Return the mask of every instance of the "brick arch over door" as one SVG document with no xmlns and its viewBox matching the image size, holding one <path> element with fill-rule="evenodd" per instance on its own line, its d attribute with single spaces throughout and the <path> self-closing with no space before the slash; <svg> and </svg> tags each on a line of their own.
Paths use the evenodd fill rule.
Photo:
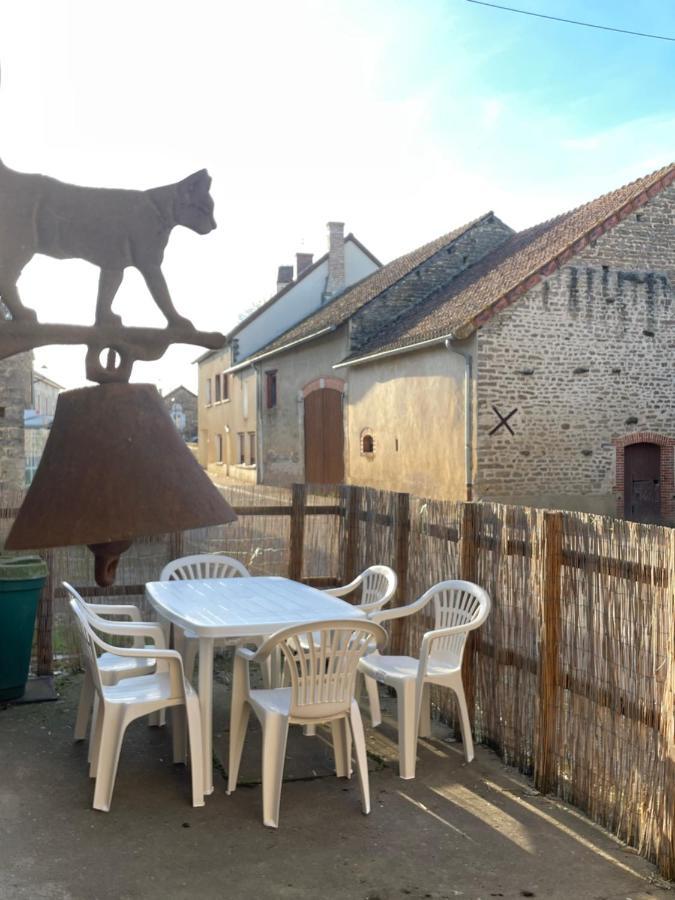
<svg viewBox="0 0 675 900">
<path fill-rule="evenodd" d="M 317 484 L 340 484 L 344 482 L 344 444 L 343 399 L 345 384 L 342 380 L 330 377 L 315 379 L 303 388 L 304 408 L 304 432 L 305 482 Z"/>
<path fill-rule="evenodd" d="M 675 438 L 652 431 L 643 431 L 629 434 L 615 440 L 614 444 L 616 449 L 616 480 L 614 488 L 617 495 L 617 513 L 620 517 L 625 515 L 626 491 L 626 448 L 638 445 L 654 445 L 659 448 L 660 453 L 659 474 L 659 492 L 661 519 L 665 522 L 672 522 L 675 518 L 675 502 L 673 498 L 674 486 Z"/>
</svg>

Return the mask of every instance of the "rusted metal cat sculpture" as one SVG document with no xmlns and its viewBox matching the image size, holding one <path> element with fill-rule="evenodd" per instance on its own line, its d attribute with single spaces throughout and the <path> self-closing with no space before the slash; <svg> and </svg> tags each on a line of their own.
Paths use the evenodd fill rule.
<svg viewBox="0 0 675 900">
<path fill-rule="evenodd" d="M 221 333 L 198 333 L 189 319 L 177 313 L 161 269 L 164 252 L 172 229 L 179 224 L 203 235 L 215 229 L 213 200 L 209 192 L 211 179 L 206 170 L 198 171 L 180 182 L 143 191 L 84 187 L 67 184 L 46 176 L 16 172 L 0 162 L 0 298 L 12 316 L 11 321 L 0 324 L 0 358 L 50 343 L 88 344 L 87 376 L 94 381 L 126 381 L 136 359 L 158 359 L 172 342 L 188 342 L 214 349 L 225 343 Z M 36 252 L 60 259 L 82 258 L 100 269 L 94 329 L 81 326 L 39 324 L 35 312 L 23 305 L 16 283 L 23 269 Z M 121 327 L 121 318 L 112 312 L 112 304 L 128 266 L 139 269 L 155 302 L 170 326 L 165 330 Z M 105 347 L 116 352 L 121 364 L 113 364 L 114 353 L 105 369 L 97 359 Z"/>
</svg>

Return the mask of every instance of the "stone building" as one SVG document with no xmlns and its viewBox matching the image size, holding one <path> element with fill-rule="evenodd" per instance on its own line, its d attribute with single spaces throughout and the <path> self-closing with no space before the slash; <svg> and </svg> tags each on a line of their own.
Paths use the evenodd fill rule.
<svg viewBox="0 0 675 900">
<path fill-rule="evenodd" d="M 262 369 L 275 370 L 277 407 L 258 416 L 263 446 L 258 473 L 267 482 L 334 480 L 339 471 L 325 472 L 325 459 L 342 461 L 344 481 L 438 497 L 483 499 L 622 515 L 643 521 L 675 521 L 673 475 L 675 436 L 673 325 L 675 321 L 675 166 L 671 165 L 549 221 L 516 233 L 490 214 L 388 265 L 261 349 Z"/>
<path fill-rule="evenodd" d="M 25 486 L 24 410 L 30 406 L 31 390 L 32 353 L 24 353 L 0 361 L 0 506 L 6 501 L 12 504 Z"/>
<path fill-rule="evenodd" d="M 198 426 L 198 396 L 194 393 L 181 385 L 163 396 L 163 401 L 169 412 L 178 430 L 185 441 L 192 442 L 197 440 Z"/>
<path fill-rule="evenodd" d="M 255 482 L 259 478 L 260 441 L 256 425 L 262 410 L 276 407 L 276 379 L 274 371 L 265 365 L 259 354 L 260 349 L 303 319 L 310 317 L 353 284 L 358 283 L 380 267 L 379 260 L 352 234 L 344 235 L 344 223 L 330 222 L 328 226 L 328 251 L 315 262 L 311 253 L 296 253 L 296 267 L 285 265 L 279 266 L 276 293 L 248 315 L 229 333 L 224 348 L 203 354 L 197 361 L 199 365 L 199 459 L 204 468 L 215 467 L 240 480 Z"/>
</svg>

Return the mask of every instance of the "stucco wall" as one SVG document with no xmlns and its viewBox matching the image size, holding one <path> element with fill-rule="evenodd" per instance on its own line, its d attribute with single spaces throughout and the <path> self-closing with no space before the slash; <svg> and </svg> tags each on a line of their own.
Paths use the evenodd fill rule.
<svg viewBox="0 0 675 900">
<path fill-rule="evenodd" d="M 262 441 L 262 481 L 269 484 L 287 485 L 304 480 L 304 404 L 302 393 L 304 387 L 317 378 L 344 378 L 343 373 L 332 370 L 332 365 L 346 356 L 346 326 L 337 331 L 282 354 L 278 354 L 260 364 L 263 385 L 266 371 L 276 370 L 277 376 L 277 407 L 267 410 L 264 395 L 259 407 Z"/>
<path fill-rule="evenodd" d="M 675 355 L 672 348 L 675 318 L 675 188 L 671 186 L 498 316 L 479 331 L 477 360 L 478 446 L 477 494 L 479 498 L 612 514 L 622 507 L 621 489 L 615 490 L 616 440 L 635 432 L 654 432 L 675 438 Z M 493 406 L 504 415 L 518 409 L 508 422 L 515 434 L 502 427 L 493 434 L 489 433 L 500 423 Z"/>
<path fill-rule="evenodd" d="M 254 370 L 250 368 L 228 375 L 229 397 L 216 402 L 213 385 L 215 376 L 224 372 L 230 365 L 230 353 L 229 348 L 201 364 L 199 368 L 199 443 L 198 456 L 200 464 L 206 468 L 248 481 L 256 481 L 256 469 L 250 458 L 250 434 L 256 433 L 256 398 L 255 375 Z M 238 433 L 245 433 L 245 464 L 239 465 Z M 222 436 L 223 448 L 223 462 L 218 463 L 217 435 Z M 212 403 L 206 404 L 207 392 L 206 381 L 211 378 Z M 248 397 L 244 403 L 244 393 Z"/>
<path fill-rule="evenodd" d="M 377 362 L 336 370 L 337 374 L 349 372 L 349 393 L 347 435 L 348 481 L 352 483 L 390 490 L 405 491 L 424 497 L 465 499 L 464 364 L 461 358 L 441 346 L 385 358 Z M 373 435 L 374 454 L 361 453 L 361 437 L 365 429 Z"/>
</svg>

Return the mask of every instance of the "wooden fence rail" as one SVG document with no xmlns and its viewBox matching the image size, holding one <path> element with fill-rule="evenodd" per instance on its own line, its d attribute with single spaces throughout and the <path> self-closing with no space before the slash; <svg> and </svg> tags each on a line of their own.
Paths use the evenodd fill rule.
<svg viewBox="0 0 675 900">
<path fill-rule="evenodd" d="M 675 541 L 672 530 L 575 513 L 548 512 L 487 504 L 434 501 L 353 486 L 317 489 L 295 484 L 286 501 L 241 505 L 230 500 L 241 520 L 237 540 L 247 559 L 275 558 L 275 573 L 322 586 L 348 582 L 369 563 L 390 563 L 400 579 L 395 604 L 408 603 L 436 581 L 454 576 L 481 583 L 491 595 L 494 608 L 485 626 L 470 636 L 462 665 L 468 705 L 477 736 L 501 752 L 506 760 L 532 772 L 538 789 L 568 798 L 658 863 L 664 876 L 675 877 L 675 773 L 670 762 L 675 750 L 675 662 L 672 658 L 675 638 Z M 63 604 L 65 593 L 51 574 L 38 608 L 36 668 L 41 674 L 51 670 L 55 602 Z M 427 618 L 397 620 L 390 636 L 393 653 L 416 652 L 420 637 L 432 624 Z M 78 585 L 86 597 L 142 596 L 145 582 L 133 578 L 112 588 Z M 153 568 L 196 548 L 193 535 L 171 534 Z M 433 700 L 452 719 L 455 714 L 451 698 L 437 691 Z M 309 556 L 328 561 L 329 571 L 309 573 Z M 222 547 L 230 552 L 232 529 L 218 532 Z M 0 509 L 0 520 L 12 520 L 15 508 Z M 51 572 L 58 551 L 46 551 Z M 660 800 L 645 796 L 645 784 Z M 270 550 L 272 533 L 282 535 Z"/>
</svg>

